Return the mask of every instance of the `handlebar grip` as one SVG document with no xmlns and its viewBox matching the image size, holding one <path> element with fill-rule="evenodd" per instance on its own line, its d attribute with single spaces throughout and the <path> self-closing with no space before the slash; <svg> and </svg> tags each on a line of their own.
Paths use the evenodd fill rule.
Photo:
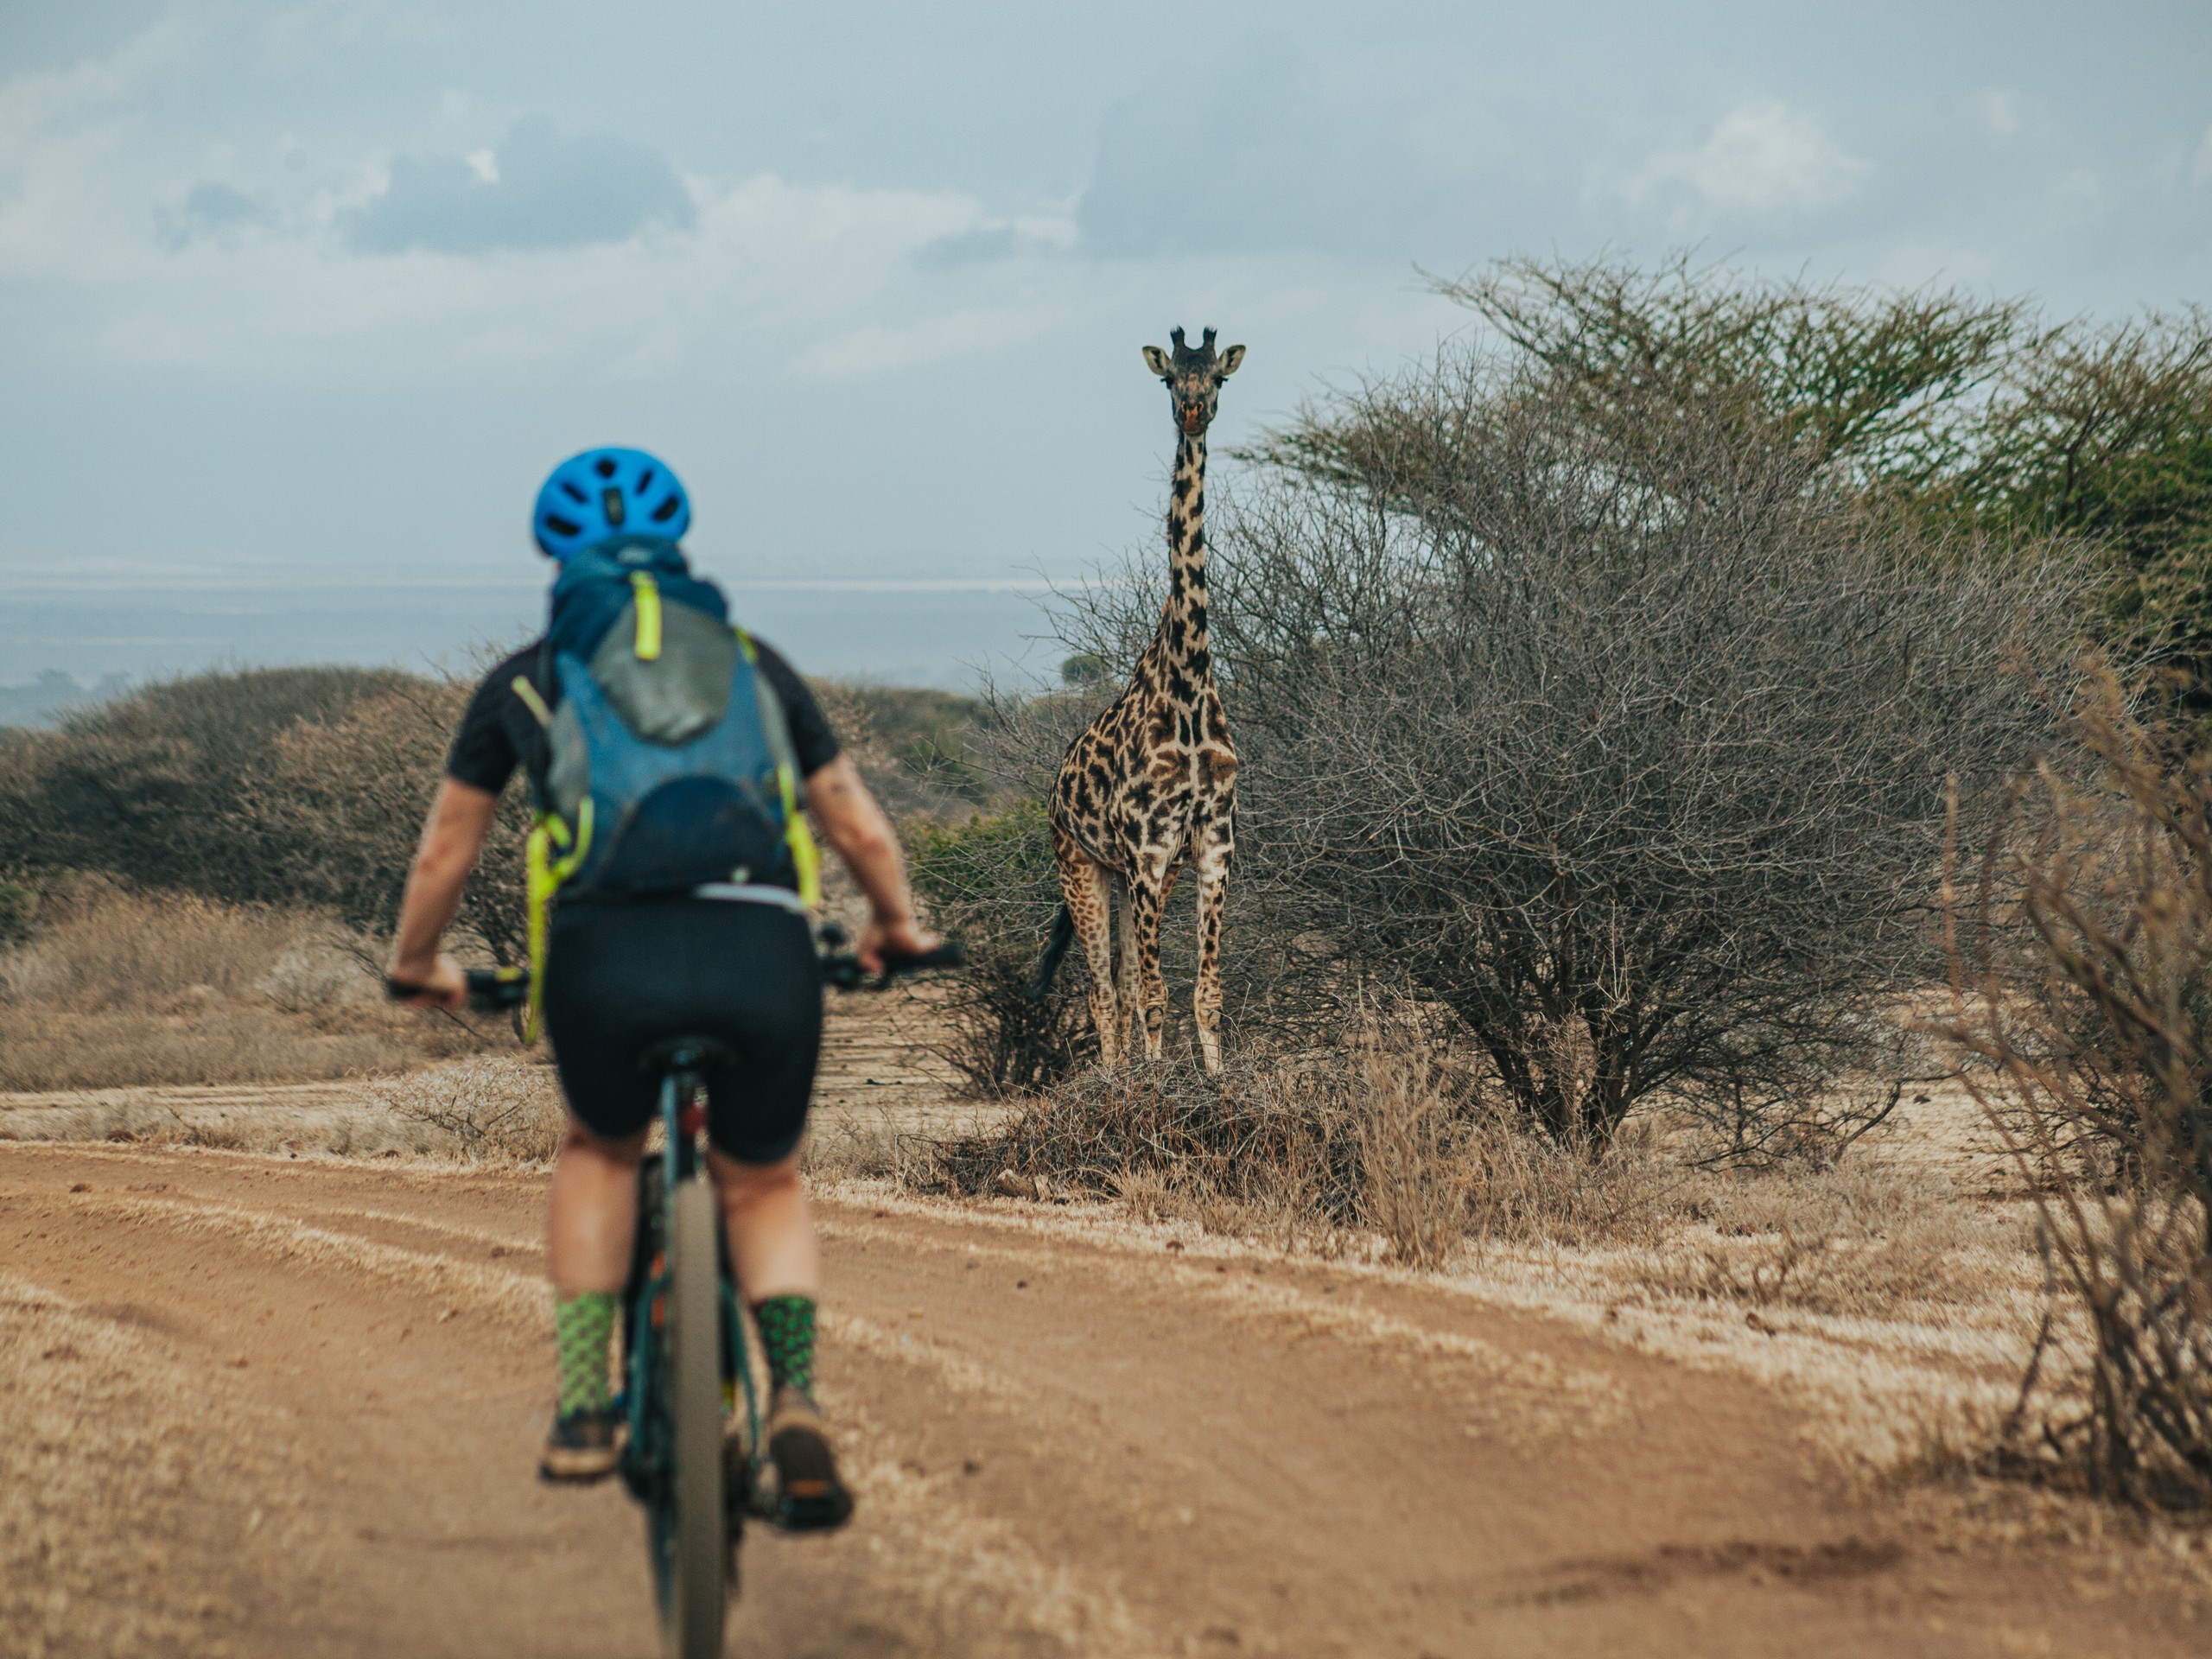
<svg viewBox="0 0 2212 1659">
<path fill-rule="evenodd" d="M 871 978 L 855 954 L 838 952 L 822 958 L 824 982 L 842 989 L 886 988 L 895 976 L 938 969 L 953 969 L 965 965 L 965 946 L 957 940 L 946 940 L 932 950 L 915 956 L 886 955 L 882 975 Z"/>
<path fill-rule="evenodd" d="M 506 1012 L 524 1006 L 529 1000 L 531 987 L 531 971 L 525 968 L 513 967 L 496 969 L 473 969 L 466 971 L 469 1004 L 473 1009 L 483 1012 Z"/>
<path fill-rule="evenodd" d="M 468 1006 L 478 1012 L 506 1012 L 523 1006 L 529 999 L 531 979 L 528 969 L 515 967 L 464 969 Z M 387 975 L 385 980 L 385 992 L 392 1001 L 404 1001 L 423 994 L 429 988 L 422 984 L 403 981 Z"/>
</svg>

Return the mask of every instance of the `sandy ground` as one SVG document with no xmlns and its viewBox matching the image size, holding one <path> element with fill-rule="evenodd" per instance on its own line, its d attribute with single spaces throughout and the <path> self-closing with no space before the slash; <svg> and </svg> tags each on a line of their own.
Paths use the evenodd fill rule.
<svg viewBox="0 0 2212 1659">
<path fill-rule="evenodd" d="M 1835 1478 L 1783 1395 L 1738 1374 L 1686 1365 L 1446 1284 L 1076 1224 L 1018 1204 L 965 1210 L 849 1190 L 823 1205 L 830 1279 L 823 1376 L 862 1500 L 855 1525 L 830 1540 L 753 1535 L 731 1651 L 766 1655 L 2177 1654 L 2205 1652 L 2212 1630 L 2173 1590 L 2118 1590 L 2063 1548 L 1965 1542 Z M 531 1478 L 550 1380 L 537 1238 L 543 1178 L 153 1147 L 10 1144 L 0 1159 L 0 1652 L 645 1656 L 654 1649 L 638 1517 L 617 1491 L 553 1491 Z"/>
</svg>

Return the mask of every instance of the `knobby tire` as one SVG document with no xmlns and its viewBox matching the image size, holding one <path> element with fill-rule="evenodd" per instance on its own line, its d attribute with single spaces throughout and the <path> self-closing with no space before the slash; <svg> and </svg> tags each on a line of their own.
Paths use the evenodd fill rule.
<svg viewBox="0 0 2212 1659">
<path fill-rule="evenodd" d="M 715 1197 L 711 1185 L 702 1176 L 684 1181 L 677 1192 L 669 1249 L 671 1281 L 667 1326 L 671 1408 L 674 1431 L 674 1535 L 664 1651 L 671 1659 L 715 1659 L 721 1653 L 728 1592 L 728 1539 L 724 1483 L 720 1273 Z"/>
</svg>

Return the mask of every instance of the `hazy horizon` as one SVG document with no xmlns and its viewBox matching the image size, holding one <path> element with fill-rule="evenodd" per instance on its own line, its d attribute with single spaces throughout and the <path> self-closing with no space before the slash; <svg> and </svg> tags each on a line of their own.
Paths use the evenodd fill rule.
<svg viewBox="0 0 2212 1659">
<path fill-rule="evenodd" d="M 1471 324 L 1423 280 L 1516 253 L 1657 260 L 1685 246 L 1751 271 L 2038 297 L 2053 317 L 2178 307 L 2204 297 L 2212 247 L 2212 10 L 2171 3 L 2107 8 L 1871 5 L 1815 17 L 1754 6 L 1275 5 L 789 9 L 704 4 L 427 6 L 382 0 L 41 8 L 13 0 L 0 13 L 0 685 L 262 661 L 455 662 L 531 628 L 546 576 L 525 538 L 529 499 L 553 461 L 596 442 L 652 447 L 681 471 L 698 502 L 693 550 L 749 621 L 811 671 L 957 686 L 978 667 L 1051 669 L 1038 590 L 1154 543 L 1172 432 L 1137 347 L 1211 324 L 1250 353 L 1223 399 L 1217 450 L 1248 439 L 1326 386 L 1389 371 Z"/>
</svg>

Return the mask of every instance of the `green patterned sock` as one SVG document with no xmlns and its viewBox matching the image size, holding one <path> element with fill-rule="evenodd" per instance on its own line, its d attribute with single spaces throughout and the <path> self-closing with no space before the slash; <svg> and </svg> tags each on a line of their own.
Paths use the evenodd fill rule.
<svg viewBox="0 0 2212 1659">
<path fill-rule="evenodd" d="M 766 1362 L 772 1382 L 779 1387 L 787 1385 L 812 1395 L 817 1312 L 815 1299 L 798 1294 L 767 1298 L 755 1306 L 754 1312 L 761 1334 Z"/>
<path fill-rule="evenodd" d="M 618 1313 L 618 1299 L 613 1293 L 593 1291 L 566 1299 L 555 1293 L 554 1319 L 559 1378 L 559 1411 L 563 1416 L 582 1409 L 605 1409 L 611 1402 L 608 1369 L 609 1344 Z"/>
</svg>

